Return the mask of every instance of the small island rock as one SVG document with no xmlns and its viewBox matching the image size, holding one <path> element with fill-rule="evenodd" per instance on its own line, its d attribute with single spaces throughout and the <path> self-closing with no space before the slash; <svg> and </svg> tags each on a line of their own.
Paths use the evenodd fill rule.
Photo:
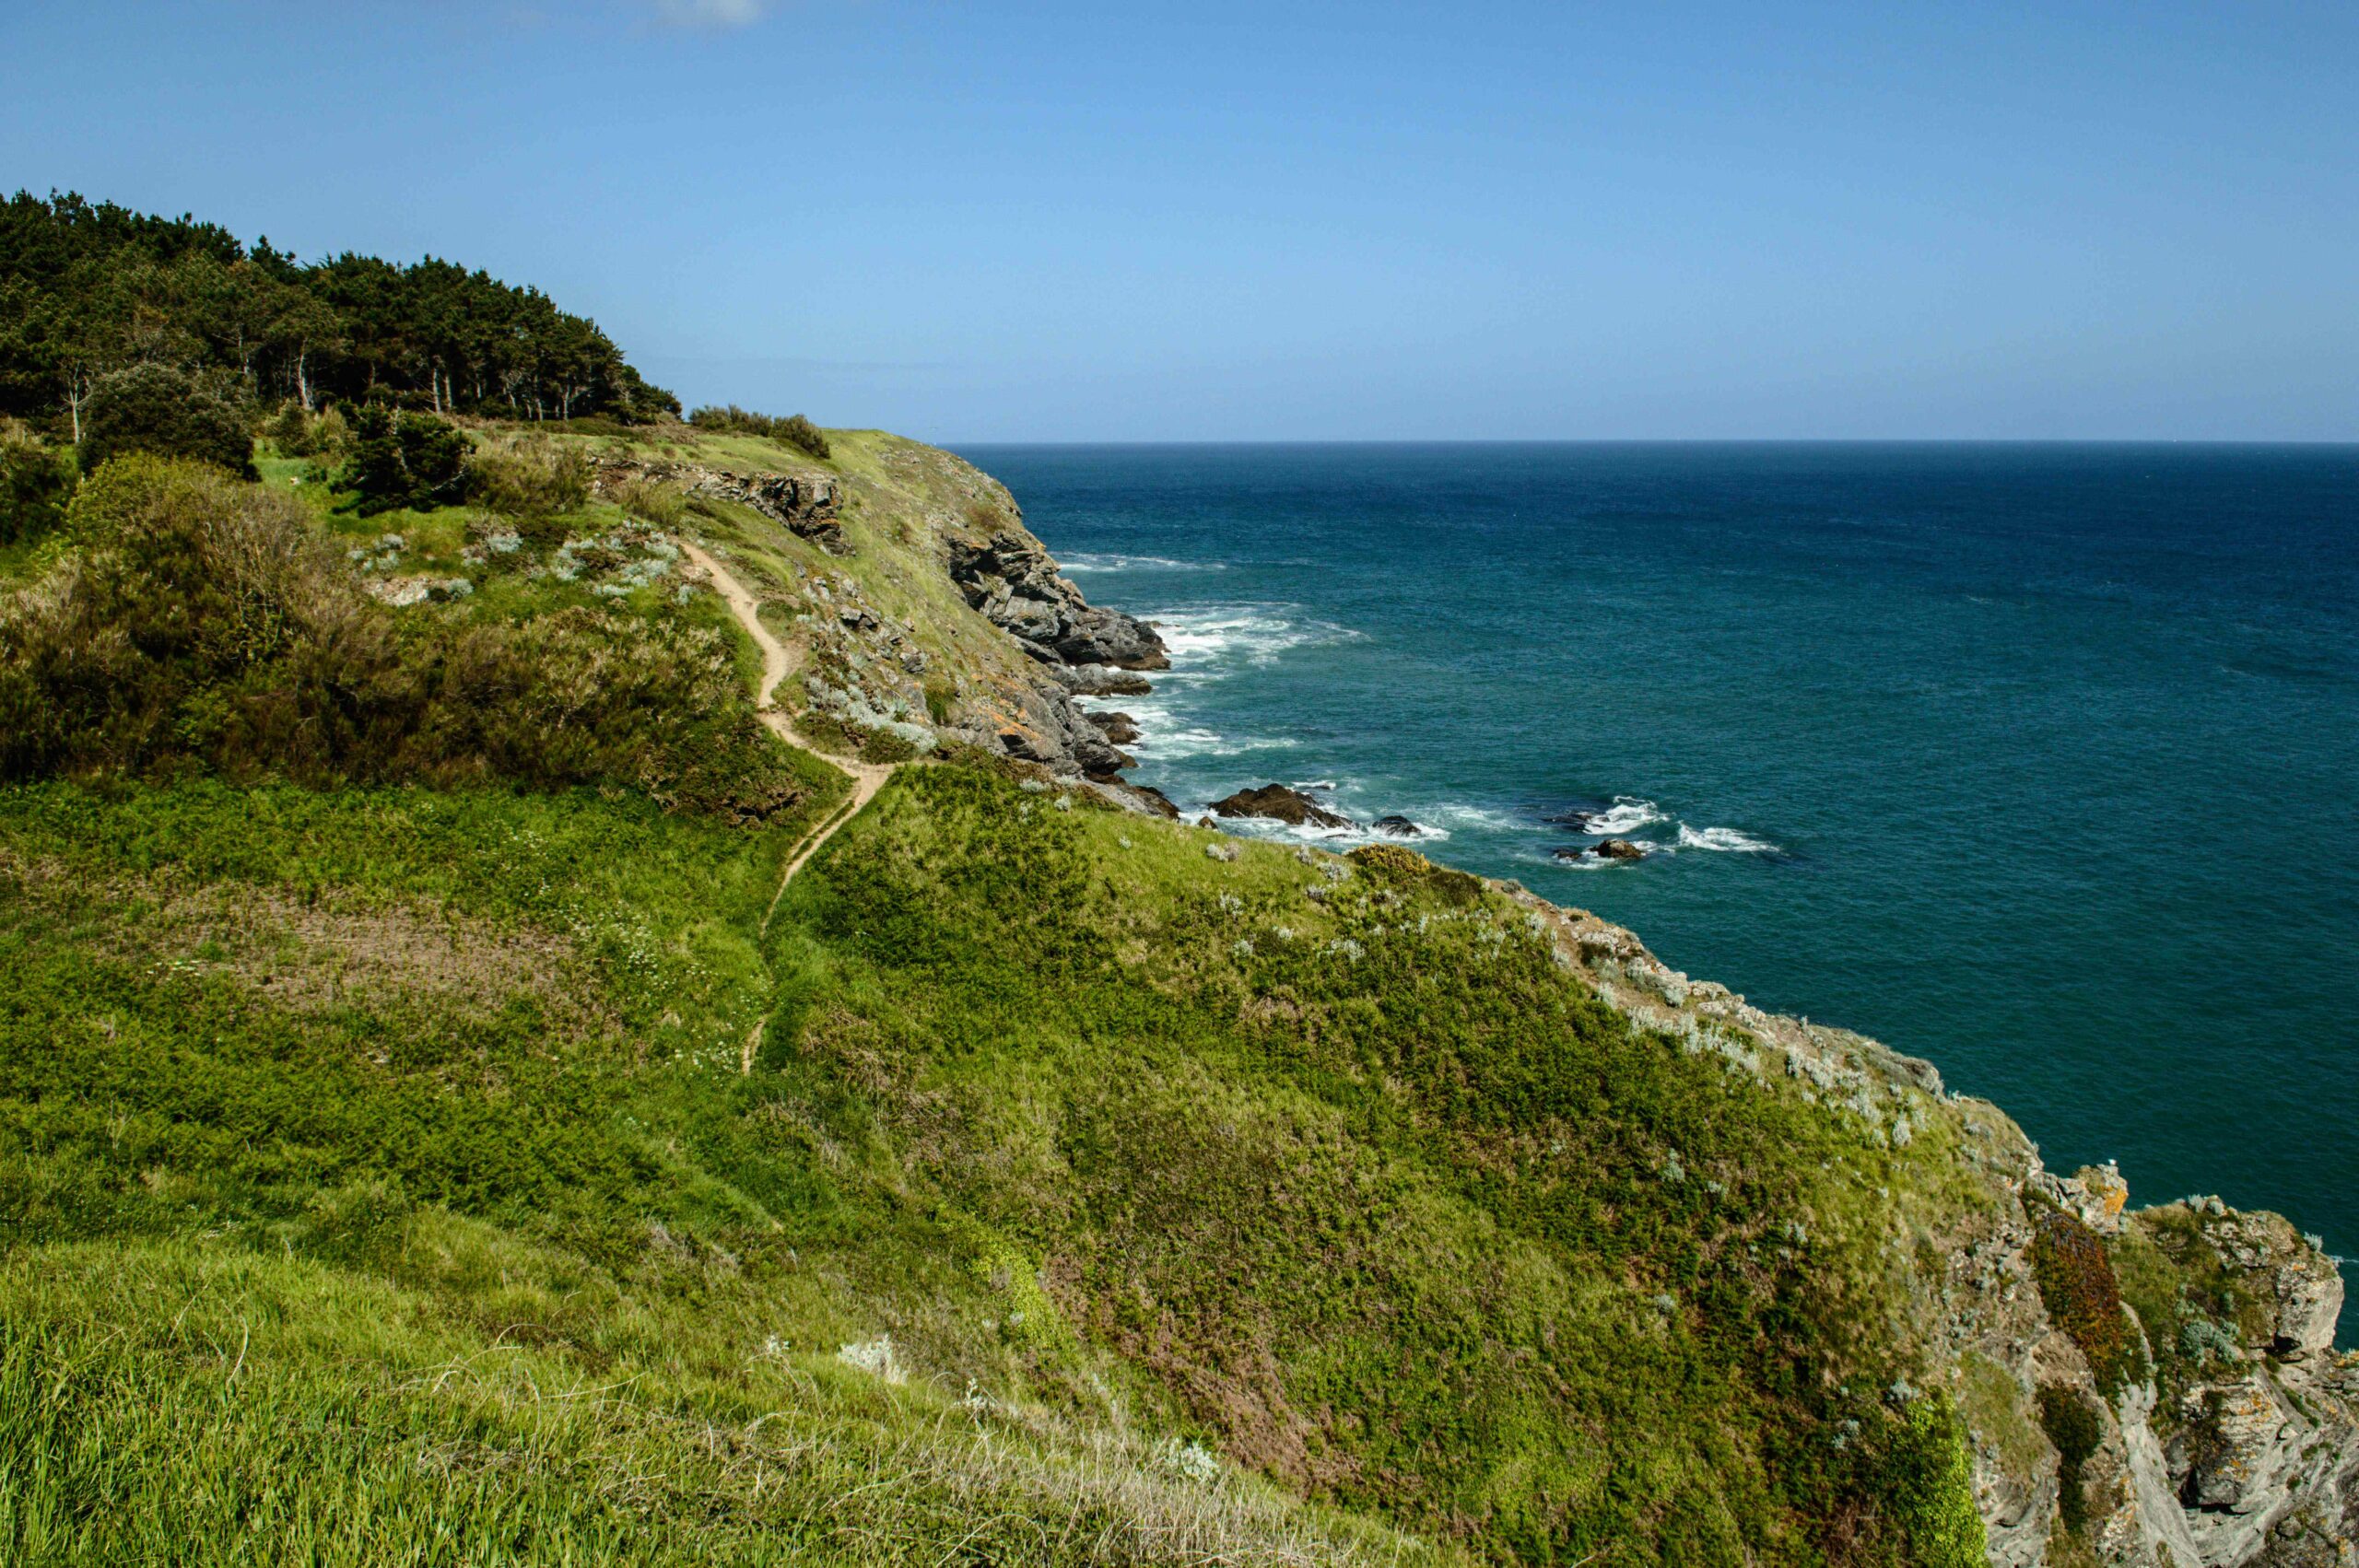
<svg viewBox="0 0 2359 1568">
<path fill-rule="evenodd" d="M 1213 802 L 1208 810 L 1220 816 L 1275 820 L 1293 825 L 1344 827 L 1351 825 L 1350 820 L 1320 806 L 1307 795 L 1285 786 L 1273 783 L 1256 789 L 1242 790 L 1223 800 Z"/>
</svg>

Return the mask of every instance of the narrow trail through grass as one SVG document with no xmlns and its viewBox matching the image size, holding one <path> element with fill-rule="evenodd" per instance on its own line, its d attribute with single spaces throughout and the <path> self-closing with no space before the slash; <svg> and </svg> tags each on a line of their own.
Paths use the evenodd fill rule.
<svg viewBox="0 0 2359 1568">
<path fill-rule="evenodd" d="M 761 722 L 788 745 L 800 745 L 788 717 L 775 703 L 776 689 L 796 668 L 796 655 L 760 623 L 757 597 L 705 549 L 683 539 L 682 547 L 692 562 L 708 572 L 717 591 L 760 651 L 764 666 L 757 691 L 757 711 Z M 893 775 L 898 765 L 826 759 L 851 778 L 852 792 L 837 809 L 815 826 L 786 861 L 759 928 L 765 934 L 790 882 L 831 837 L 863 810 Z M 741 1074 L 749 1074 L 769 1019 L 758 1020 L 741 1047 Z"/>
<path fill-rule="evenodd" d="M 775 691 L 798 664 L 795 654 L 758 621 L 758 600 L 705 549 L 682 540 L 682 548 L 695 564 L 706 570 L 736 620 L 751 637 L 762 655 L 763 671 L 757 693 L 757 711 L 762 722 L 789 745 L 801 745 L 784 711 L 775 706 Z M 828 762 L 851 777 L 854 789 L 850 798 L 809 834 L 784 867 L 778 894 L 827 840 L 871 801 L 897 769 L 897 764 L 871 764 L 828 757 Z M 774 895 L 770 908 L 774 912 L 779 895 Z"/>
</svg>

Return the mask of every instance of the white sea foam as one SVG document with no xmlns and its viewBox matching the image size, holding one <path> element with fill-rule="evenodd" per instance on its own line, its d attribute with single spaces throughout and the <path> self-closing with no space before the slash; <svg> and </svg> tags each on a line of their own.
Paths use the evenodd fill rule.
<svg viewBox="0 0 2359 1568">
<path fill-rule="evenodd" d="M 1561 859 L 1551 852 L 1532 850 L 1517 854 L 1513 858 L 1519 861 L 1568 871 L 1584 872 L 1597 872 L 1629 863 L 1589 855 Z"/>
<path fill-rule="evenodd" d="M 1733 828 L 1716 826 L 1698 829 L 1682 823 L 1678 831 L 1676 844 L 1681 848 L 1747 853 L 1780 853 L 1778 846 Z"/>
<path fill-rule="evenodd" d="M 1583 826 L 1585 831 L 1603 836 L 1625 836 L 1638 828 L 1666 820 L 1655 802 L 1637 797 L 1623 795 L 1616 796 L 1609 809 L 1590 816 Z"/>
<path fill-rule="evenodd" d="M 1238 662 L 1264 666 L 1292 649 L 1355 640 L 1362 635 L 1334 623 L 1299 617 L 1291 604 L 1228 604 L 1169 610 L 1147 617 L 1164 639 L 1173 668 L 1164 676 L 1212 676 Z"/>
<path fill-rule="evenodd" d="M 1412 838 L 1377 831 L 1367 822 L 1353 822 L 1338 827 L 1310 824 L 1292 825 L 1268 818 L 1214 818 L 1225 830 L 1245 837 L 1304 842 L 1336 850 L 1377 843 L 1407 845 L 1414 848 L 1446 840 L 1451 836 L 1447 829 L 1419 821 L 1419 833 Z M 1191 822 L 1207 809 L 1201 805 L 1182 813 Z"/>
<path fill-rule="evenodd" d="M 1263 751 L 1292 750 L 1300 743 L 1297 738 L 1251 735 L 1226 735 L 1197 725 L 1159 701 L 1123 699 L 1121 710 L 1129 713 L 1139 731 L 1138 738 L 1126 748 L 1147 760 L 1172 761 L 1194 757 L 1226 757 Z"/>
<path fill-rule="evenodd" d="M 1082 552 L 1059 557 L 1059 565 L 1065 573 L 1105 573 L 1138 569 L 1169 571 L 1221 571 L 1228 568 L 1225 562 L 1191 562 L 1159 556 Z"/>
<path fill-rule="evenodd" d="M 1455 827 L 1476 831 L 1529 833 L 1541 830 L 1520 816 L 1508 811 L 1457 802 L 1440 802 L 1427 809 L 1432 821 L 1414 811 L 1407 813 L 1423 827 L 1447 835 L 1446 827 Z"/>
</svg>

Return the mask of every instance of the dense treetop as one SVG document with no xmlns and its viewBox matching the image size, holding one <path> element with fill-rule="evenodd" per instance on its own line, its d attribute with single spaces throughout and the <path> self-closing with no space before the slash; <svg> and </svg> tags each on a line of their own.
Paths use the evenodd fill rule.
<svg viewBox="0 0 2359 1568">
<path fill-rule="evenodd" d="M 408 265 L 348 252 L 309 264 L 261 240 L 249 248 L 219 225 L 149 216 L 70 193 L 40 197 L 21 192 L 0 205 L 0 411 L 57 427 L 79 440 L 87 400 L 100 376 L 133 364 L 163 362 L 211 373 L 257 401 L 297 400 L 311 408 L 336 397 L 521 418 L 561 418 L 596 413 L 629 419 L 678 411 L 677 399 L 646 382 L 593 321 L 560 310 L 546 295 L 431 256 Z"/>
</svg>

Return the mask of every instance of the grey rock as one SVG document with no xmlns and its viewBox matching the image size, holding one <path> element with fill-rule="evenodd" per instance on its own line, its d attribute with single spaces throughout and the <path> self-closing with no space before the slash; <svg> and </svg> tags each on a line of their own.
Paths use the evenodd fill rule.
<svg viewBox="0 0 2359 1568">
<path fill-rule="evenodd" d="M 1002 532 L 980 542 L 954 537 L 947 541 L 949 572 L 971 606 L 1015 637 L 1041 661 L 1073 666 L 1109 665 L 1130 671 L 1167 669 L 1170 661 L 1160 637 L 1144 623 L 1122 612 L 1090 606 L 1037 541 L 1018 532 Z"/>
<path fill-rule="evenodd" d="M 628 481 L 646 480 L 675 485 L 687 493 L 750 508 L 833 554 L 844 554 L 848 548 L 840 527 L 841 488 L 836 478 L 824 474 L 745 474 L 689 463 L 625 461 L 602 464 L 595 479 L 601 491 Z"/>
<path fill-rule="evenodd" d="M 1133 717 L 1124 712 L 1109 710 L 1085 713 L 1087 719 L 1105 737 L 1109 743 L 1120 746 L 1134 743 L 1139 739 L 1140 733 Z"/>
<path fill-rule="evenodd" d="M 1275 783 L 1242 790 L 1211 804 L 1210 812 L 1225 817 L 1274 820 L 1296 825 L 1343 827 L 1352 825 L 1349 819 L 1320 807 L 1308 796 L 1285 786 Z"/>
</svg>

